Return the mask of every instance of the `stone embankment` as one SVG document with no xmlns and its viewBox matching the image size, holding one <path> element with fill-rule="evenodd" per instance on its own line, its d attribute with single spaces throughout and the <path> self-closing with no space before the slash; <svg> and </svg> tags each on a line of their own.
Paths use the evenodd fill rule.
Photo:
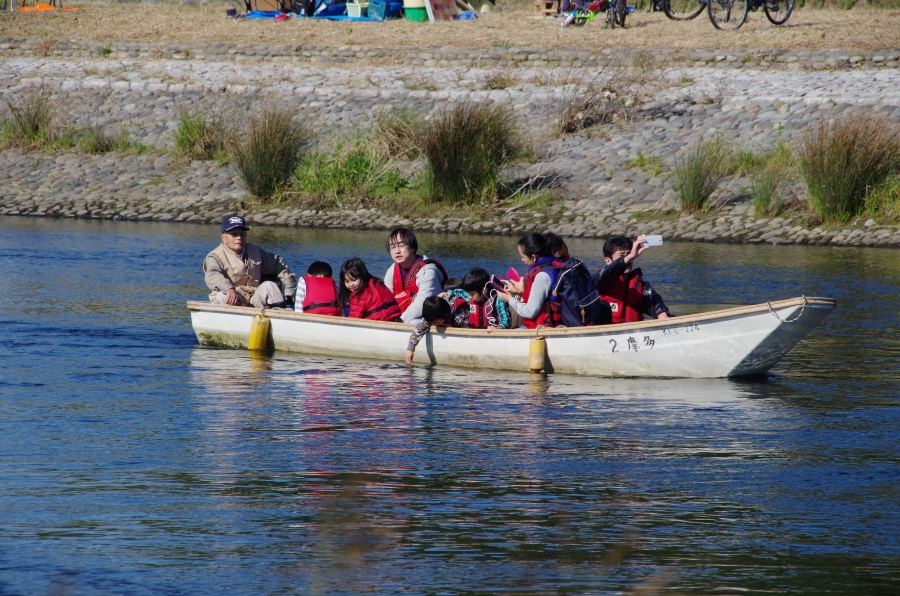
<svg viewBox="0 0 900 596">
<path fill-rule="evenodd" d="M 896 68 L 900 59 L 900 49 L 856 51 L 838 50 L 693 50 L 659 49 L 653 51 L 625 48 L 589 50 L 526 48 L 493 48 L 487 51 L 450 47 L 417 48 L 400 46 L 391 48 L 370 48 L 358 45 L 341 46 L 241 44 L 215 43 L 166 43 L 113 41 L 106 43 L 91 41 L 0 38 L 0 57 L 26 57 L 139 59 L 219 62 L 224 61 L 247 62 L 284 61 L 324 65 L 385 64 L 449 68 L 576 67 L 618 66 L 652 61 L 666 67 L 687 67 L 692 66 L 726 68 L 814 70 L 841 68 Z"/>
<path fill-rule="evenodd" d="M 286 48 L 226 46 L 217 54 L 205 45 L 176 56 L 169 49 L 156 54 L 150 44 L 88 44 L 68 41 L 49 48 L 33 42 L 2 42 L 0 49 L 11 57 L 0 63 L 0 100 L 39 86 L 51 86 L 62 123 L 123 128 L 137 141 L 155 149 L 145 155 L 24 154 L 11 148 L 0 152 L 0 214 L 54 217 L 90 217 L 147 221 L 214 222 L 233 210 L 246 194 L 231 168 L 212 162 L 177 163 L 168 152 L 181 111 L 202 107 L 241 118 L 263 98 L 288 104 L 325 134 L 372 125 L 382 110 L 409 105 L 430 114 L 453 102 L 492 99 L 510 107 L 538 157 L 534 163 L 517 164 L 505 173 L 510 179 L 549 175 L 555 178 L 561 202 L 538 213 L 523 208 L 478 222 L 451 218 L 406 219 L 366 210 L 329 213 L 303 209 L 250 209 L 249 218 L 258 224 L 382 228 L 403 224 L 437 231 L 509 234 L 551 227 L 566 235 L 600 237 L 612 232 L 657 233 L 679 240 L 900 246 L 899 229 L 862 219 L 839 230 L 810 227 L 799 214 L 775 218 L 755 216 L 748 204 L 749 179 L 731 179 L 714 197 L 718 207 L 704 216 L 663 215 L 676 207 L 671 172 L 680 151 L 702 138 L 721 137 L 746 151 L 770 151 L 779 142 L 793 144 L 812 123 L 861 110 L 876 111 L 900 122 L 900 52 L 862 53 L 863 61 L 844 51 L 832 66 L 850 65 L 854 68 L 812 68 L 826 52 L 763 53 L 771 62 L 713 57 L 707 60 L 665 60 L 663 69 L 645 64 L 640 100 L 618 123 L 559 138 L 550 131 L 574 64 L 540 59 L 515 61 L 516 66 L 458 68 L 441 51 L 416 52 L 418 65 L 368 63 L 364 69 L 348 62 L 323 65 Z M 498 50 L 499 56 L 547 56 L 527 50 Z M 331 48 L 320 52 L 367 54 L 368 50 Z M 796 182 L 789 192 L 802 200 L 806 191 Z M 639 61 L 639 55 L 625 52 L 625 60 Z"/>
</svg>

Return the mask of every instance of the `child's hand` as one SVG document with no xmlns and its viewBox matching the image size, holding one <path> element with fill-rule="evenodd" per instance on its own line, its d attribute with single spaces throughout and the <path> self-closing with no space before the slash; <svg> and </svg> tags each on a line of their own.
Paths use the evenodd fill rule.
<svg viewBox="0 0 900 596">
<path fill-rule="evenodd" d="M 487 332 L 490 333 L 494 330 L 498 328 L 498 327 L 489 325 L 488 327 L 487 325 Z"/>
<path fill-rule="evenodd" d="M 415 352 L 411 350 L 407 350 L 406 352 L 406 356 L 405 360 L 407 365 L 411 367 L 413 360 Z"/>
</svg>

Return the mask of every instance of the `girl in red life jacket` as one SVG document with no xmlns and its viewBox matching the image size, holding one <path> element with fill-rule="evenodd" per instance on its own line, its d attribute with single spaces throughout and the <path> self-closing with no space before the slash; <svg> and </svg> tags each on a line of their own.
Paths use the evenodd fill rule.
<svg viewBox="0 0 900 596">
<path fill-rule="evenodd" d="M 542 234 L 532 232 L 521 238 L 518 245 L 518 252 L 523 263 L 529 267 L 524 278 L 516 282 L 505 280 L 504 282 L 507 292 L 499 293 L 500 298 L 509 304 L 510 309 L 515 310 L 523 319 L 523 323 L 526 328 L 533 329 L 539 326 L 554 327 L 560 323 L 559 311 L 553 307 L 550 297 L 551 288 L 555 285 L 558 266 L 555 263 L 555 258 L 549 251 L 548 243 Z"/>
<path fill-rule="evenodd" d="M 640 236 L 633 242 L 625 236 L 617 235 L 610 237 L 605 243 L 603 249 L 606 266 L 595 274 L 593 278 L 602 299 L 611 305 L 613 324 L 640 321 L 646 316 L 658 319 L 665 319 L 671 316 L 669 311 L 661 297 L 643 278 L 641 268 L 632 269 L 634 260 L 648 248 L 644 243 L 644 236 Z"/>
<path fill-rule="evenodd" d="M 335 316 L 341 316 L 341 309 L 338 304 L 336 287 L 332 278 L 332 267 L 326 263 L 321 261 L 314 261 L 308 269 L 307 275 L 300 278 L 297 283 L 295 311 L 310 314 L 317 314 Z"/>
<path fill-rule="evenodd" d="M 364 263 L 358 258 L 353 258 L 344 262 L 341 267 L 340 274 L 341 284 L 338 293 L 338 301 L 341 307 L 349 307 L 349 317 L 384 321 L 399 322 L 401 312 L 391 291 L 378 279 L 373 277 L 368 271 Z"/>
</svg>

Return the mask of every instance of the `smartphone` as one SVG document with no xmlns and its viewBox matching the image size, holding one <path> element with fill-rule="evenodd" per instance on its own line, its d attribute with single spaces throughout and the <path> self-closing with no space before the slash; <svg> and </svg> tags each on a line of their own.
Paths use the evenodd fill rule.
<svg viewBox="0 0 900 596">
<path fill-rule="evenodd" d="M 511 267 L 507 272 L 507 276 L 510 280 L 514 282 L 518 282 L 521 278 L 517 271 L 513 268 Z"/>
<path fill-rule="evenodd" d="M 647 235 L 644 242 L 645 246 L 663 246 L 663 237 L 660 235 Z"/>
<path fill-rule="evenodd" d="M 503 284 L 503 281 L 499 277 L 495 275 L 491 275 L 488 284 L 492 286 L 502 292 L 506 293 L 507 291 Z"/>
</svg>

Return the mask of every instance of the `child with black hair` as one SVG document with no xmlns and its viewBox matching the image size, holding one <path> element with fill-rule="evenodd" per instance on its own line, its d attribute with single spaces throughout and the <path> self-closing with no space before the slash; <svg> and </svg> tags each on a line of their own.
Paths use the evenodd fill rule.
<svg viewBox="0 0 900 596">
<path fill-rule="evenodd" d="M 562 237 L 549 231 L 545 236 L 548 251 L 554 256 L 554 263 L 558 268 L 558 276 L 555 284 L 551 291 L 553 305 L 558 310 L 562 325 L 573 327 L 604 324 L 611 323 L 610 306 L 601 299 L 592 280 L 592 276 L 586 265 L 581 261 L 571 256 L 566 243 Z"/>
<path fill-rule="evenodd" d="M 357 258 L 351 258 L 342 264 L 340 274 L 340 285 L 338 293 L 338 302 L 341 308 L 349 308 L 349 317 L 384 321 L 399 322 L 401 312 L 392 292 L 387 288 L 381 280 L 372 276 L 361 259 Z"/>
<path fill-rule="evenodd" d="M 644 236 L 638 236 L 635 241 L 620 235 L 615 235 L 608 238 L 603 247 L 604 258 L 606 265 L 603 269 L 596 272 L 593 278 L 601 298 L 610 305 L 612 312 L 612 324 L 644 320 L 645 315 L 657 319 L 667 319 L 672 315 L 660 296 L 649 283 L 643 280 L 641 268 L 632 269 L 634 260 L 648 248 Z"/>
<path fill-rule="evenodd" d="M 317 314 L 335 316 L 341 316 L 341 311 L 337 299 L 337 291 L 332 276 L 332 269 L 329 264 L 321 261 L 315 261 L 308 268 L 307 275 L 298 279 L 295 297 L 295 311 L 310 314 Z"/>
<path fill-rule="evenodd" d="M 566 243 L 562 237 L 552 232 L 549 232 L 544 235 L 547 242 L 547 246 L 549 251 L 559 263 L 564 263 L 571 259 Z"/>
<path fill-rule="evenodd" d="M 449 326 L 456 327 L 467 327 L 468 307 L 464 300 L 458 299 L 452 299 L 455 303 L 452 307 L 450 302 L 442 296 L 430 296 L 423 301 L 422 310 L 422 320 L 417 325 L 410 337 L 406 353 L 406 364 L 411 366 L 416 347 L 420 341 L 430 330 L 432 326 L 441 327 Z"/>
<path fill-rule="evenodd" d="M 491 330 L 496 328 L 509 329 L 511 325 L 511 319 L 508 305 L 501 299 L 499 289 L 490 284 L 491 276 L 486 270 L 477 267 L 468 271 L 461 282 L 460 289 L 449 292 L 449 296 L 464 299 L 468 308 L 468 327 Z"/>
</svg>

